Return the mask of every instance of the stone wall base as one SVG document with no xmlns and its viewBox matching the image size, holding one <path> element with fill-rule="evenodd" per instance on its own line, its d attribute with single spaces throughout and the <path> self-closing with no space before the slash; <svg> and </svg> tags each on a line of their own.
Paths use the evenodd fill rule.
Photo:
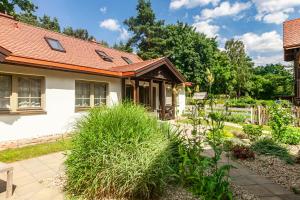
<svg viewBox="0 0 300 200">
<path fill-rule="evenodd" d="M 60 134 L 43 136 L 39 137 L 22 139 L 18 140 L 7 141 L 1 142 L 0 140 L 0 151 L 7 149 L 19 148 L 22 147 L 39 144 L 43 143 L 52 142 L 63 139 L 70 138 L 72 134 L 70 133 L 66 133 L 64 134 Z"/>
</svg>

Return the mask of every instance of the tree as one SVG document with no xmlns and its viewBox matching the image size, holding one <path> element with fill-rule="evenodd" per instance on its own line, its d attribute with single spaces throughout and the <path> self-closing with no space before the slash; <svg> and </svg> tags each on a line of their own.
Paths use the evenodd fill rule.
<svg viewBox="0 0 300 200">
<path fill-rule="evenodd" d="M 126 44 L 121 41 L 119 44 L 115 43 L 113 47 L 115 49 L 116 49 L 127 52 L 132 53 L 133 51 L 132 46 L 131 48 L 129 44 Z"/>
<path fill-rule="evenodd" d="M 254 69 L 254 74 L 252 78 L 253 85 L 252 90 L 252 95 L 260 99 L 270 99 L 275 98 L 279 96 L 286 96 L 293 95 L 293 67 L 289 68 L 284 66 L 280 64 L 268 64 L 270 65 L 263 66 L 259 66 Z"/>
<path fill-rule="evenodd" d="M 73 28 L 69 26 L 69 27 L 64 28 L 63 33 L 67 35 L 75 37 L 80 39 L 87 40 L 96 40 L 94 36 L 90 35 L 89 34 L 87 30 L 85 29 L 80 29 L 82 28 L 77 29 L 73 29 Z"/>
<path fill-rule="evenodd" d="M 37 16 L 31 13 L 20 13 L 19 15 L 18 13 L 17 20 L 18 20 L 25 23 L 35 26 L 40 26 L 39 21 Z"/>
<path fill-rule="evenodd" d="M 251 79 L 253 64 L 250 57 L 246 54 L 245 49 L 245 47 L 242 41 L 232 39 L 228 41 L 227 41 L 225 45 L 225 50 L 230 60 L 232 66 L 233 72 L 232 70 L 233 76 L 233 83 L 236 95 L 239 97 L 242 95 L 246 95 L 248 93 L 251 86 Z"/>
<path fill-rule="evenodd" d="M 30 0 L 1 0 L 0 3 L 0 11 L 1 13 L 5 13 L 9 15 L 15 16 L 15 17 L 17 16 L 16 12 L 16 8 L 19 8 L 22 12 L 26 13 L 31 14 L 37 9 L 37 5 L 36 7 Z"/>
<path fill-rule="evenodd" d="M 39 18 L 39 26 L 43 28 L 57 32 L 60 32 L 60 26 L 57 18 L 55 17 L 54 16 L 53 21 L 50 16 L 44 15 L 44 16 Z"/>
<path fill-rule="evenodd" d="M 163 53 L 161 48 L 164 44 L 164 39 L 160 36 L 164 35 L 164 21 L 160 20 L 156 20 L 155 14 L 152 9 L 150 0 L 139 0 L 136 10 L 137 10 L 137 17 L 131 17 L 123 22 L 128 26 L 128 30 L 132 32 L 133 36 L 128 40 L 128 45 L 137 47 L 138 51 L 138 55 L 144 59 L 148 59 L 160 57 Z"/>
<path fill-rule="evenodd" d="M 184 74 L 187 79 L 192 82 L 196 85 L 200 85 L 202 88 L 206 88 L 205 75 L 206 71 L 211 68 L 214 64 L 214 60 L 215 54 L 218 51 L 216 39 L 207 38 L 204 34 L 196 33 L 195 28 L 187 24 L 181 23 L 176 23 L 178 24 L 166 26 L 165 35 L 160 37 L 163 37 L 165 41 L 163 46 L 160 46 L 163 52 L 163 55 L 169 57 L 173 64 L 178 68 L 180 72 Z"/>
</svg>

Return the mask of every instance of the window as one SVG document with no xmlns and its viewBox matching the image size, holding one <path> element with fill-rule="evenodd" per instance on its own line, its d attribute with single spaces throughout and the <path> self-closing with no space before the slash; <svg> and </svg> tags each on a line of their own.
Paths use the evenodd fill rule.
<svg viewBox="0 0 300 200">
<path fill-rule="evenodd" d="M 22 77 L 18 77 L 18 108 L 22 109 L 27 108 L 41 108 L 41 82 L 42 82 L 40 78 Z"/>
<path fill-rule="evenodd" d="M 76 108 L 87 108 L 97 106 L 106 105 L 107 85 L 108 84 L 102 83 L 92 82 L 80 81 L 76 81 L 75 84 L 75 104 Z"/>
<path fill-rule="evenodd" d="M 132 64 L 133 63 L 130 59 L 126 57 L 122 57 L 123 60 L 128 64 Z"/>
<path fill-rule="evenodd" d="M 6 114 L 7 112 L 12 113 L 20 114 L 24 113 L 25 114 L 29 113 L 33 114 L 38 113 L 42 113 L 46 112 L 42 109 L 45 107 L 45 80 L 43 77 L 33 76 L 20 75 L 10 74 L 0 74 L 0 111 Z"/>
<path fill-rule="evenodd" d="M 60 51 L 62 52 L 66 52 L 65 50 L 59 41 L 55 39 L 45 37 L 45 39 L 50 47 L 51 47 L 52 50 Z"/>
<path fill-rule="evenodd" d="M 96 53 L 104 60 L 109 62 L 113 62 L 112 58 L 113 60 L 113 58 L 107 55 L 104 51 L 96 50 Z"/>
<path fill-rule="evenodd" d="M 90 107 L 90 95 L 91 97 L 90 88 L 90 84 L 85 82 L 76 82 L 76 87 L 75 91 L 76 95 L 76 107 Z"/>
<path fill-rule="evenodd" d="M 106 103 L 106 84 L 95 83 L 94 86 L 94 106 L 96 106 L 105 105 Z"/>
<path fill-rule="evenodd" d="M 10 109 L 10 99 L 12 87 L 12 79 L 10 75 L 0 75 L 0 86 L 1 84 L 0 91 L 0 109 Z"/>
</svg>

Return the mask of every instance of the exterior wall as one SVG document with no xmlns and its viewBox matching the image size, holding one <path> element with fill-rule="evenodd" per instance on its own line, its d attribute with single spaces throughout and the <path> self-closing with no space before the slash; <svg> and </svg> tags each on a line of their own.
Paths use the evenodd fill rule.
<svg viewBox="0 0 300 200">
<path fill-rule="evenodd" d="M 178 105 L 177 109 L 178 109 L 177 113 L 179 116 L 183 114 L 185 109 L 186 103 L 185 88 L 183 87 L 181 87 L 178 95 L 178 101 L 177 105 Z"/>
<path fill-rule="evenodd" d="M 46 103 L 45 108 L 46 114 L 22 115 L 4 114 L 0 114 L 0 141 L 16 140 L 20 139 L 38 137 L 49 135 L 60 134 L 71 132 L 75 120 L 82 116 L 85 112 L 75 112 L 75 80 L 83 80 L 100 82 L 104 82 L 108 83 L 107 100 L 107 104 L 110 106 L 117 104 L 121 101 L 121 79 L 94 75 L 88 75 L 84 74 L 50 70 L 26 67 L 22 66 L 0 64 L 0 73 L 22 74 L 27 75 L 36 75 L 45 77 L 45 101 Z"/>
</svg>

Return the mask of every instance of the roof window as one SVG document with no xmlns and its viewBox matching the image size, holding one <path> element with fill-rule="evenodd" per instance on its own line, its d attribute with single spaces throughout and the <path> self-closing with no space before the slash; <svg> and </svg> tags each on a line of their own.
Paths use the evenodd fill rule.
<svg viewBox="0 0 300 200">
<path fill-rule="evenodd" d="M 45 39 L 52 50 L 54 50 L 62 52 L 66 52 L 65 50 L 61 44 L 58 40 L 46 37 L 45 38 Z"/>
<path fill-rule="evenodd" d="M 107 55 L 104 51 L 96 50 L 96 52 L 104 61 L 113 62 L 112 58 L 113 60 L 113 58 Z"/>
<path fill-rule="evenodd" d="M 127 57 L 123 57 L 122 55 L 122 59 L 128 64 L 132 64 L 133 63 L 132 60 L 131 60 Z"/>
</svg>

